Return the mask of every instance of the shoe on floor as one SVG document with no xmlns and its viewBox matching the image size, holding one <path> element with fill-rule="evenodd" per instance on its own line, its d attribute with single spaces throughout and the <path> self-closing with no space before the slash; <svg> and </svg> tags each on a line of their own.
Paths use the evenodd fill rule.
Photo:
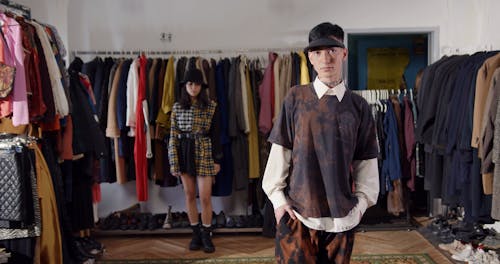
<svg viewBox="0 0 500 264">
<path fill-rule="evenodd" d="M 163 225 L 163 229 L 168 229 L 172 228 L 173 218 L 173 216 L 171 210 L 172 206 L 169 206 L 168 209 L 168 211 L 164 220 Z"/>
<path fill-rule="evenodd" d="M 481 244 L 484 248 L 493 249 L 500 249 L 500 235 L 496 234 L 498 235 L 487 235 L 485 239 L 481 241 L 480 246 Z"/>
<path fill-rule="evenodd" d="M 496 251 L 490 250 L 488 250 L 485 257 L 486 263 L 493 264 L 500 264 L 500 260 L 498 255 Z"/>
<path fill-rule="evenodd" d="M 141 204 L 137 203 L 135 204 L 134 204 L 127 208 L 117 211 L 117 213 L 139 213 L 140 211 L 140 205 Z"/>
<path fill-rule="evenodd" d="M 226 222 L 225 226 L 229 228 L 233 228 L 236 227 L 236 221 L 234 216 L 227 216 L 226 219 L 225 224 Z"/>
<path fill-rule="evenodd" d="M 219 228 L 225 227 L 226 223 L 226 219 L 225 215 L 223 211 L 219 211 L 221 212 L 216 216 L 216 227 Z"/>
<path fill-rule="evenodd" d="M 201 233 L 201 239 L 203 250 L 206 253 L 212 253 L 215 251 L 215 247 L 213 243 L 211 238 L 212 236 L 211 227 L 208 227 L 202 226 Z"/>
<path fill-rule="evenodd" d="M 467 244 L 462 251 L 458 252 L 457 254 L 453 254 L 452 257 L 454 259 L 460 261 L 467 261 L 471 258 L 474 253 L 474 251 L 471 244 Z"/>
<path fill-rule="evenodd" d="M 448 252 L 453 255 L 453 254 L 457 254 L 462 251 L 465 247 L 466 245 L 461 242 L 458 240 L 454 240 L 453 242 L 449 243 L 446 244 L 442 243 L 438 245 L 439 248 Z"/>
<path fill-rule="evenodd" d="M 191 225 L 192 231 L 192 238 L 189 245 L 189 250 L 198 250 L 203 246 L 202 242 L 202 238 L 201 229 L 199 224 L 195 225 Z"/>
</svg>

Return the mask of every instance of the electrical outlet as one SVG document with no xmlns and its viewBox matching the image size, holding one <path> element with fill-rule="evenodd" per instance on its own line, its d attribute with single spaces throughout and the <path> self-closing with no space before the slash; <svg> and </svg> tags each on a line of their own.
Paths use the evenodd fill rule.
<svg viewBox="0 0 500 264">
<path fill-rule="evenodd" d="M 164 32 L 160 33 L 160 40 L 163 42 L 171 42 L 172 40 L 172 33 L 169 33 Z"/>
</svg>

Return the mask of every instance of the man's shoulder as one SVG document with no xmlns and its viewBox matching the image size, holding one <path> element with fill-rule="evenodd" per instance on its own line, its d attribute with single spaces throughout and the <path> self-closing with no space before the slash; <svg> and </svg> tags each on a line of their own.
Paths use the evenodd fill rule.
<svg viewBox="0 0 500 264">
<path fill-rule="evenodd" d="M 312 83 L 308 83 L 310 84 L 304 84 L 302 85 L 298 84 L 291 87 L 290 90 L 297 90 L 306 89 L 312 85 Z"/>
<path fill-rule="evenodd" d="M 311 88 L 312 84 L 307 84 L 303 85 L 298 85 L 292 86 L 289 90 L 288 94 L 296 95 L 297 94 L 302 94 L 307 93 L 311 91 Z"/>
<path fill-rule="evenodd" d="M 309 98 L 312 90 L 314 90 L 309 87 L 313 85 L 311 84 L 307 84 L 303 85 L 296 85 L 291 87 L 288 91 L 285 97 L 284 101 L 290 103 L 296 102 L 296 100 L 298 100 L 302 101 Z"/>
<path fill-rule="evenodd" d="M 344 95 L 344 98 L 347 99 L 352 102 L 352 103 L 356 108 L 363 109 L 367 109 L 368 107 L 368 103 L 365 98 L 360 95 L 355 93 L 348 89 L 346 89 L 346 91 Z"/>
<path fill-rule="evenodd" d="M 360 95 L 347 88 L 346 88 L 345 92 L 344 97 L 350 98 L 350 100 L 354 101 L 359 104 L 360 103 L 366 102 L 366 99 L 365 99 Z"/>
</svg>

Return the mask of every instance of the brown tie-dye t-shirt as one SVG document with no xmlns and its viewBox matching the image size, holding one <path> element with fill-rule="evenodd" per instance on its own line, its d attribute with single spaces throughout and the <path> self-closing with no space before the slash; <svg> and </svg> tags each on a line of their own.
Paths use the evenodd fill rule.
<svg viewBox="0 0 500 264">
<path fill-rule="evenodd" d="M 376 158 L 378 153 L 378 147 L 376 139 L 375 125 L 369 105 L 362 97 L 347 90 L 341 102 L 334 96 L 326 95 L 319 99 L 312 84 L 293 87 L 286 96 L 279 115 L 274 124 L 269 140 L 272 143 L 278 144 L 293 151 L 289 177 L 287 179 L 288 184 L 285 192 L 293 208 L 306 217 L 333 217 L 338 218 L 346 216 L 357 203 L 357 199 L 353 194 L 351 185 L 350 168 L 353 160 L 364 160 Z"/>
</svg>

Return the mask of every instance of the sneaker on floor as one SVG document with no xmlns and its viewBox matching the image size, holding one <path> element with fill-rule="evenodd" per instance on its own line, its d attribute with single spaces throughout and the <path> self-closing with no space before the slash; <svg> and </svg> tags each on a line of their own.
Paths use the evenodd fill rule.
<svg viewBox="0 0 500 264">
<path fill-rule="evenodd" d="M 483 249 L 479 248 L 476 250 L 474 250 L 473 254 L 472 254 L 464 261 L 467 261 L 468 264 L 484 264 L 488 263 L 489 264 L 489 262 L 485 262 L 487 257 L 487 254 Z"/>
<path fill-rule="evenodd" d="M 468 244 L 467 244 L 462 251 L 461 251 L 456 254 L 452 254 L 452 258 L 459 261 L 466 261 L 469 259 L 470 259 L 474 252 L 472 245 Z"/>
<path fill-rule="evenodd" d="M 448 252 L 453 255 L 453 254 L 457 254 L 462 251 L 465 247 L 466 245 L 461 242 L 458 240 L 454 240 L 453 242 L 449 243 L 446 244 L 442 243 L 438 245 L 439 248 Z"/>
<path fill-rule="evenodd" d="M 480 244 L 484 247 L 490 249 L 500 249 L 500 235 L 496 234 L 498 235 L 489 235 L 483 240 L 482 240 Z"/>
<path fill-rule="evenodd" d="M 500 264 L 500 260 L 498 254 L 497 255 L 496 251 L 490 250 L 489 249 L 485 256 L 486 263 L 493 264 Z"/>
<path fill-rule="evenodd" d="M 499 232 L 500 230 L 500 221 L 496 221 L 495 223 L 491 224 L 485 224 L 484 223 L 483 228 L 493 229 L 495 232 Z"/>
<path fill-rule="evenodd" d="M 455 240 L 456 240 L 456 236 L 449 230 L 450 231 L 443 232 L 439 234 L 439 238 L 442 243 L 446 244 L 451 243 Z"/>
</svg>

